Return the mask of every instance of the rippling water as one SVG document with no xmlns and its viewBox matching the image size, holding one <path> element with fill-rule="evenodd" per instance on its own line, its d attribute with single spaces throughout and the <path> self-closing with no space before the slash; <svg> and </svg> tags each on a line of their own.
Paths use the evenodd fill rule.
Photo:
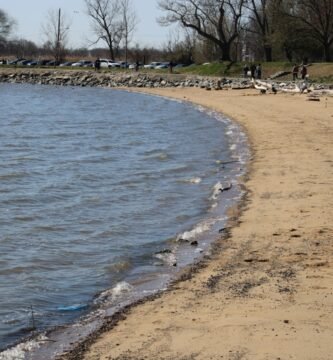
<svg viewBox="0 0 333 360">
<path fill-rule="evenodd" d="M 212 205 L 214 185 L 221 180 L 230 178 L 232 171 L 221 167 L 220 160 L 229 161 L 232 156 L 226 123 L 189 105 L 156 97 L 97 88 L 71 88 L 0 84 L 1 107 L 0 160 L 0 347 L 4 347 L 28 333 L 32 325 L 42 329 L 69 321 L 86 311 L 97 293 L 114 286 L 121 281 L 133 281 L 144 274 L 153 273 L 167 264 L 153 256 L 155 252 L 170 246 L 170 242 L 204 219 Z"/>
</svg>

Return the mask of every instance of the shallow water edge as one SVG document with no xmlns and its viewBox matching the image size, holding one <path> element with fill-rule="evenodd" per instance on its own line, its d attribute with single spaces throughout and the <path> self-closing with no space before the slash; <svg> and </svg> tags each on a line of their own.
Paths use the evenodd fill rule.
<svg viewBox="0 0 333 360">
<path fill-rule="evenodd" d="M 242 164 L 240 170 L 236 164 L 232 191 L 223 193 L 229 197 L 227 207 L 218 203 L 213 211 L 220 217 L 219 220 L 223 219 L 225 225 L 222 231 L 221 222 L 212 227 L 210 233 L 203 232 L 203 236 L 206 240 L 206 245 L 198 252 L 195 248 L 190 256 L 188 253 L 188 247 L 179 246 L 177 249 L 177 259 L 183 259 L 178 262 L 182 270 L 171 268 L 165 279 L 147 279 L 135 285 L 143 291 L 138 291 L 139 297 L 128 297 L 128 292 L 125 283 L 115 290 L 120 294 L 118 305 L 104 310 L 102 306 L 98 306 L 85 318 L 71 326 L 60 327 L 47 333 L 38 335 L 24 343 L 19 344 L 16 348 L 17 352 L 14 358 L 18 358 L 23 355 L 25 359 L 43 359 L 47 358 L 52 359 L 64 352 L 68 352 L 72 353 L 74 357 L 69 356 L 69 358 L 75 358 L 80 351 L 100 333 L 108 330 L 113 327 L 115 323 L 122 319 L 124 315 L 131 307 L 160 296 L 161 291 L 167 291 L 177 282 L 189 278 L 197 271 L 209 260 L 210 254 L 215 243 L 220 239 L 228 237 L 228 227 L 232 225 L 227 217 L 227 209 L 240 206 L 244 200 L 244 192 L 241 188 L 241 178 L 246 172 L 246 165 L 249 159 L 247 138 L 238 125 L 223 117 L 223 121 L 227 121 L 232 130 L 229 136 L 234 135 L 231 141 L 235 158 Z M 222 116 L 202 107 L 201 110 L 209 113 L 213 116 Z M 156 291 L 156 284 L 162 285 L 162 289 Z M 5 357 L 0 353 L 0 359 L 10 359 L 8 352 L 9 356 Z M 75 343 L 81 343 L 77 347 Z M 80 332 L 79 339 L 77 337 Z"/>
</svg>

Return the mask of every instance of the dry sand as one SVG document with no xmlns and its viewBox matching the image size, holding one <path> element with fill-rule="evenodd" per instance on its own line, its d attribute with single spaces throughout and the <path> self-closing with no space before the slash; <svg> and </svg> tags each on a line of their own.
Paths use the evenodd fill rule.
<svg viewBox="0 0 333 360">
<path fill-rule="evenodd" d="M 119 321 L 113 329 L 100 335 L 86 351 L 84 358 L 89 360 L 106 359 L 255 359 L 266 360 L 278 359 L 323 360 L 333 359 L 333 268 L 332 257 L 333 185 L 333 98 L 322 97 L 320 102 L 306 101 L 306 95 L 272 94 L 260 95 L 255 90 L 209 91 L 198 89 L 157 89 L 148 91 L 155 94 L 182 99 L 222 112 L 242 125 L 248 135 L 252 150 L 252 157 L 248 176 L 244 181 L 248 193 L 241 212 L 231 211 L 233 226 L 228 237 L 217 240 L 218 250 L 190 279 L 181 281 L 160 297 L 131 308 L 123 320 Z"/>
</svg>

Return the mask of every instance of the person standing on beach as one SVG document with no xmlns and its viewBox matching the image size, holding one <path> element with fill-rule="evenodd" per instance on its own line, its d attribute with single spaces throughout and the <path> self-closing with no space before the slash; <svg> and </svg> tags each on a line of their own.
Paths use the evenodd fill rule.
<svg viewBox="0 0 333 360">
<path fill-rule="evenodd" d="M 245 67 L 244 65 L 243 70 L 244 78 L 247 78 L 248 74 L 249 68 L 247 64 L 245 64 Z"/>
<path fill-rule="evenodd" d="M 99 71 L 100 69 L 100 60 L 98 57 L 95 61 L 94 66 L 96 71 Z"/>
<path fill-rule="evenodd" d="M 251 74 L 251 78 L 255 78 L 256 66 L 255 64 L 252 64 L 250 68 Z"/>
<path fill-rule="evenodd" d="M 307 68 L 303 63 L 301 70 L 301 78 L 304 80 L 306 78 L 307 72 Z"/>
<path fill-rule="evenodd" d="M 173 61 L 170 61 L 169 64 L 169 73 L 173 73 L 173 65 L 174 67 Z"/>
<path fill-rule="evenodd" d="M 262 74 L 261 65 L 262 64 L 258 64 L 256 68 L 256 77 L 257 79 L 261 79 Z"/>
<path fill-rule="evenodd" d="M 297 64 L 294 64 L 294 66 L 292 70 L 293 80 L 294 81 L 298 79 L 298 75 L 299 67 Z"/>
</svg>

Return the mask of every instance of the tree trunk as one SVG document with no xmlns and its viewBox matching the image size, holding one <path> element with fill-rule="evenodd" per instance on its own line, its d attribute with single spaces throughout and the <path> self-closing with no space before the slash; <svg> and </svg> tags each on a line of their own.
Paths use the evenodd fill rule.
<svg viewBox="0 0 333 360">
<path fill-rule="evenodd" d="M 326 62 L 330 62 L 331 60 L 331 54 L 330 45 L 328 44 L 324 44 L 324 57 Z"/>
<path fill-rule="evenodd" d="M 271 62 L 273 61 L 272 52 L 272 47 L 269 45 L 264 45 L 265 58 L 267 62 Z"/>
<path fill-rule="evenodd" d="M 230 50 L 231 46 L 230 45 L 232 44 L 227 43 L 226 44 L 222 44 L 220 47 L 221 51 L 221 60 L 224 61 L 231 61 Z"/>
<path fill-rule="evenodd" d="M 114 54 L 113 47 L 111 46 L 109 46 L 110 58 L 112 60 L 114 60 Z"/>
</svg>

